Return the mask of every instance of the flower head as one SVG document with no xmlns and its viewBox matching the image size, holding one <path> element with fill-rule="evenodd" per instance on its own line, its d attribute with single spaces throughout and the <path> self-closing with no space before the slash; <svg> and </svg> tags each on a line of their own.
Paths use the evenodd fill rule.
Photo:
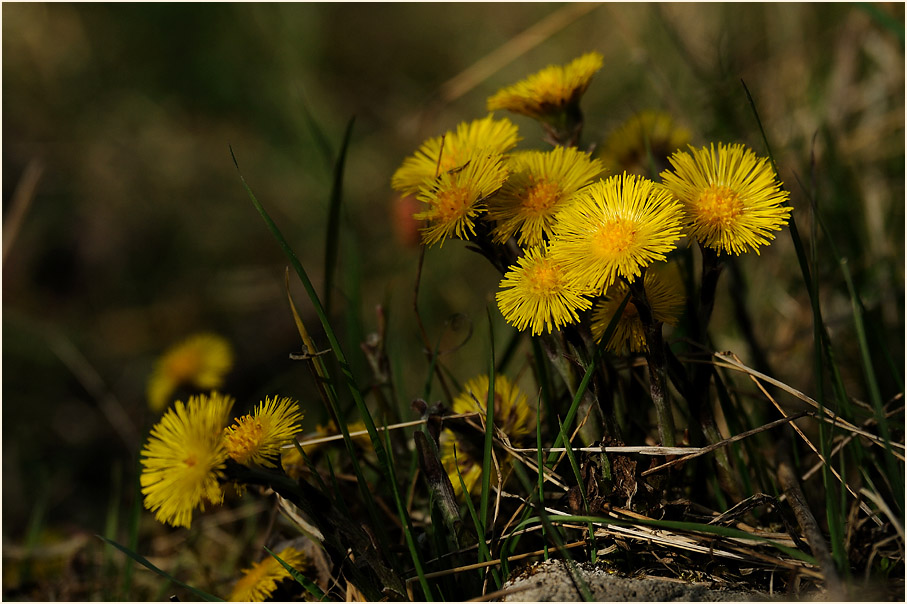
<svg viewBox="0 0 907 604">
<path fill-rule="evenodd" d="M 494 393 L 494 424 L 513 442 L 518 442 L 531 433 L 534 427 L 533 420 L 535 414 L 528 404 L 526 395 L 512 382 L 505 376 L 500 374 L 495 376 Z M 447 472 L 456 494 L 462 494 L 462 489 L 457 473 L 457 465 L 468 492 L 473 492 L 478 485 L 481 476 L 483 451 L 471 440 L 458 433 L 452 436 L 446 432 L 442 435 L 440 450 L 442 464 Z M 488 375 L 481 375 L 467 382 L 462 391 L 453 401 L 452 410 L 454 414 L 478 412 L 484 417 L 487 412 L 489 381 Z M 497 480 L 496 474 L 490 479 Z"/>
<path fill-rule="evenodd" d="M 664 186 L 683 203 L 686 211 L 689 235 L 705 246 L 725 253 L 738 255 L 752 250 L 758 255 L 760 246 L 769 244 L 774 238 L 772 231 L 777 231 L 787 223 L 792 209 L 784 204 L 789 195 L 782 188 L 766 158 L 757 158 L 754 152 L 741 144 L 728 145 L 719 142 L 717 151 L 714 144 L 700 149 L 690 147 L 690 152 L 677 152 L 669 158 L 673 171 L 667 170 L 661 174 Z"/>
<path fill-rule="evenodd" d="M 418 195 L 418 199 L 427 206 L 414 217 L 428 222 L 421 230 L 423 241 L 427 246 L 441 242 L 450 237 L 456 237 L 464 240 L 475 234 L 474 221 L 485 209 L 485 199 L 499 189 L 507 178 L 508 172 L 502 155 L 489 153 L 486 149 L 470 155 L 465 165 L 460 169 L 443 173 Z"/>
<path fill-rule="evenodd" d="M 517 127 L 507 118 L 496 120 L 490 115 L 485 118 L 459 124 L 456 131 L 448 131 L 445 135 L 429 139 L 422 144 L 413 156 L 407 157 L 392 177 L 392 188 L 404 194 L 416 194 L 424 187 L 431 184 L 437 177 L 445 173 L 462 168 L 470 159 L 476 151 L 484 149 L 493 154 L 504 154 L 513 148 L 519 140 Z"/>
<path fill-rule="evenodd" d="M 499 192 L 489 201 L 488 218 L 498 222 L 493 234 L 497 242 L 503 243 L 519 232 L 518 243 L 522 246 L 538 246 L 551 236 L 555 213 L 564 206 L 575 192 L 588 184 L 603 172 L 600 160 L 591 159 L 588 154 L 571 147 L 558 146 L 549 152 L 529 151 L 512 155 L 509 162 L 512 173 Z"/>
<path fill-rule="evenodd" d="M 606 167 L 615 173 L 623 171 L 644 175 L 650 173 L 650 159 L 656 168 L 655 173 L 659 173 L 667 164 L 667 157 L 690 142 L 691 134 L 687 129 L 676 125 L 670 115 L 661 111 L 646 110 L 634 115 L 628 119 L 607 138 L 600 152 L 600 157 Z"/>
<path fill-rule="evenodd" d="M 501 289 L 496 295 L 499 308 L 507 322 L 521 330 L 531 327 L 532 335 L 541 334 L 543 330 L 551 331 L 579 320 L 578 312 L 590 308 L 592 303 L 583 295 L 585 290 L 575 287 L 566 276 L 562 265 L 542 248 L 530 248 L 517 262 L 517 266 L 506 273 L 500 284 Z"/>
<path fill-rule="evenodd" d="M 565 66 L 551 65 L 513 85 L 502 89 L 488 99 L 487 106 L 490 111 L 501 109 L 535 118 L 546 118 L 563 111 L 571 105 L 575 105 L 586 90 L 593 76 L 603 66 L 603 56 L 596 52 L 590 52 L 574 60 Z"/>
<path fill-rule="evenodd" d="M 647 267 L 643 281 L 647 301 L 655 321 L 671 325 L 676 325 L 685 303 L 685 293 L 678 267 L 673 263 L 658 263 Z M 638 313 L 635 303 L 630 299 L 625 307 L 606 349 L 619 354 L 647 351 L 644 327 Z M 611 286 L 602 300 L 597 303 L 592 313 L 590 327 L 596 342 L 600 341 L 617 310 L 629 291 L 626 281 L 620 280 Z"/>
<path fill-rule="evenodd" d="M 269 598 L 277 588 L 277 583 L 291 577 L 290 573 L 271 555 L 259 562 L 253 564 L 250 568 L 243 570 L 243 575 L 236 583 L 227 601 L 244 602 L 262 602 Z M 278 557 L 290 566 L 297 570 L 304 569 L 307 563 L 305 555 L 301 552 L 291 547 L 287 547 L 278 553 Z"/>
<path fill-rule="evenodd" d="M 289 443 L 299 430 L 298 423 L 303 417 L 296 402 L 288 398 L 266 397 L 265 401 L 260 402 L 254 409 L 252 413 L 236 419 L 233 425 L 224 429 L 224 437 L 226 449 L 231 458 L 244 465 L 256 464 L 268 467 L 277 467 L 273 460 L 279 458 L 282 446 Z"/>
<path fill-rule="evenodd" d="M 153 512 L 158 521 L 177 527 L 181 526 L 190 527 L 195 508 L 204 509 L 206 502 L 217 504 L 223 501 L 223 494 L 219 482 L 222 478 L 227 455 L 223 440 L 223 429 L 228 420 L 234 399 L 214 392 L 210 396 L 203 395 L 191 397 L 188 404 L 178 401 L 166 411 L 161 419 L 153 428 L 142 452 L 141 463 L 143 467 L 140 479 L 145 507 Z"/>
<path fill-rule="evenodd" d="M 174 392 L 181 385 L 190 384 L 201 390 L 207 390 L 222 387 L 224 375 L 232 368 L 233 358 L 231 346 L 223 337 L 208 333 L 200 333 L 189 337 L 166 351 L 158 360 L 147 385 L 147 397 L 152 410 L 159 412 L 165 408 Z"/>
<path fill-rule="evenodd" d="M 655 261 L 664 260 L 667 253 L 676 247 L 676 242 L 681 236 L 682 209 L 679 203 L 667 192 L 648 179 L 624 173 L 593 184 L 577 193 L 572 203 L 558 214 L 550 256 L 562 266 L 566 281 L 576 287 L 602 294 L 620 275 L 631 281 L 641 274 L 641 269 Z"/>
</svg>

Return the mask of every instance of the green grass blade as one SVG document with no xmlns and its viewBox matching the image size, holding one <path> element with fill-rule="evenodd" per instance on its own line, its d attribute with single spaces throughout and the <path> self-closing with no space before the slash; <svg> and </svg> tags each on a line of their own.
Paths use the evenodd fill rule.
<svg viewBox="0 0 907 604">
<path fill-rule="evenodd" d="M 479 562 L 491 561 L 491 554 L 486 543 L 485 526 L 483 521 L 479 518 L 464 480 L 463 479 L 459 467 L 456 448 L 454 446 L 454 453 L 455 467 L 466 505 L 475 526 L 477 535 L 477 542 L 479 554 Z M 493 571 L 493 576 L 497 586 L 500 590 L 501 584 L 501 580 L 495 568 Z M 480 578 L 483 574 L 481 568 L 479 571 Z"/>
<path fill-rule="evenodd" d="M 847 261 L 842 259 L 841 266 L 850 295 L 853 309 L 855 328 L 863 364 L 865 377 L 875 415 L 885 447 L 885 461 L 889 480 L 894 487 L 894 493 L 899 510 L 904 510 L 904 488 L 903 473 L 897 466 L 891 445 L 891 435 L 886 417 L 883 408 L 883 403 L 873 367 L 862 316 L 862 304 L 854 285 Z"/>
<path fill-rule="evenodd" d="M 319 601 L 325 601 L 326 595 L 320 587 L 297 570 L 287 563 L 265 545 L 264 550 L 277 561 L 291 576 L 295 580 L 301 585 L 313 596 Z"/>
<path fill-rule="evenodd" d="M 394 468 L 393 449 L 390 444 L 389 431 L 385 428 L 384 433 L 385 443 L 390 459 L 389 469 L 391 482 L 390 486 L 397 509 L 398 515 L 402 525 L 405 539 L 426 601 L 434 601 L 432 591 L 426 579 L 421 557 L 413 535 L 413 529 L 411 519 L 400 495 Z"/>
<path fill-rule="evenodd" d="M 256 197 L 240 172 L 237 160 L 231 147 L 230 152 L 242 183 L 254 206 L 295 270 L 300 279 L 321 322 L 327 338 L 343 374 L 353 400 L 368 431 L 369 436 L 385 478 L 389 477 L 389 464 L 386 452 L 377 431 L 373 420 L 352 374 L 350 366 L 318 296 L 303 266 L 273 220 Z M 373 526 L 384 551 L 388 551 L 388 539 L 384 523 L 380 521 L 369 485 L 364 478 L 345 419 L 339 408 L 335 408 L 339 428 L 351 457 L 351 462 L 362 497 L 372 521 Z"/>
<path fill-rule="evenodd" d="M 860 2 L 856 5 L 869 15 L 875 22 L 895 35 L 903 47 L 905 40 L 905 29 L 904 22 L 893 17 L 874 4 L 869 2 Z"/>
<path fill-rule="evenodd" d="M 590 509 L 585 487 L 580 468 L 573 451 L 569 436 L 565 432 L 564 425 L 559 422 L 559 426 L 560 434 L 564 443 L 567 456 L 579 489 L 586 514 L 590 514 Z M 589 537 L 591 544 L 591 562 L 594 564 L 597 560 L 594 532 L 594 528 L 589 523 Z"/>
<path fill-rule="evenodd" d="M 571 427 L 584 393 L 596 368 L 597 364 L 616 328 L 624 310 L 630 299 L 630 294 L 628 293 L 615 312 L 608 325 L 594 353 L 592 360 L 587 367 L 583 378 L 578 387 L 570 408 L 562 424 L 568 429 Z M 559 433 L 553 448 L 559 448 L 563 445 L 562 434 Z M 551 452 L 546 463 L 550 465 L 557 459 L 558 453 Z"/>
<path fill-rule="evenodd" d="M 118 530 L 119 522 L 123 472 L 120 460 L 115 460 L 111 467 L 111 486 L 105 522 L 105 537 L 115 540 Z M 104 600 L 109 601 L 113 599 L 111 588 L 115 574 L 112 554 L 114 550 L 110 547 L 105 547 L 103 558 L 103 573 L 104 581 L 102 591 Z"/>
<path fill-rule="evenodd" d="M 342 194 L 345 163 L 355 119 L 353 116 L 348 122 L 339 154 L 334 167 L 333 182 L 331 191 L 327 227 L 325 255 L 324 285 L 323 289 L 325 312 L 330 316 L 332 297 L 339 246 L 340 228 L 340 213 L 342 201 Z"/>
<path fill-rule="evenodd" d="M 157 567 L 142 556 L 110 539 L 100 535 L 96 535 L 98 538 L 120 550 L 133 560 L 159 575 L 186 589 L 201 599 L 207 601 L 215 602 L 224 600 L 180 581 L 161 569 Z"/>
<path fill-rule="evenodd" d="M 335 155 L 329 140 L 312 114 L 304 100 L 300 99 L 299 107 L 301 107 L 303 117 L 314 139 L 315 144 L 318 149 L 326 170 L 331 170 Z"/>
<path fill-rule="evenodd" d="M 489 329 L 490 353 L 489 372 L 486 407 L 485 430 L 485 435 L 483 452 L 482 483 L 480 506 L 481 512 L 480 516 L 483 522 L 483 528 L 488 520 L 488 506 L 490 495 L 490 484 L 492 460 L 492 448 L 494 432 L 494 400 L 495 380 L 495 356 L 493 327 L 490 309 L 486 307 Z"/>
<path fill-rule="evenodd" d="M 537 405 L 536 438 L 537 436 L 537 462 L 539 471 L 538 474 L 538 500 L 544 503 L 544 457 L 542 449 L 541 423 L 538 419 L 541 413 L 541 399 Z M 543 527 L 542 533 L 544 544 L 544 559 L 547 561 L 549 557 L 547 543 L 547 536 Z M 504 551 L 502 547 L 502 552 Z"/>
</svg>

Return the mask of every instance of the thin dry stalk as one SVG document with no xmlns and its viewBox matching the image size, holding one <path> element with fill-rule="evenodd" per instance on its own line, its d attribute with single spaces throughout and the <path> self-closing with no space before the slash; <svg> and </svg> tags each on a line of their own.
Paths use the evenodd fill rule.
<svg viewBox="0 0 907 604">
<path fill-rule="evenodd" d="M 653 468 L 651 468 L 641 473 L 643 477 L 672 466 L 682 463 L 710 452 L 713 450 L 720 448 L 767 430 L 792 421 L 804 416 L 809 412 L 802 412 L 797 414 L 785 417 L 762 426 L 745 432 L 711 445 L 701 448 L 690 454 Z"/>
<path fill-rule="evenodd" d="M 32 159 L 27 165 L 18 183 L 10 201 L 10 208 L 3 222 L 2 233 L 3 242 L 2 247 L 2 260 L 4 264 L 10 250 L 17 237 L 22 224 L 35 196 L 36 190 L 45 166 L 40 159 Z"/>
</svg>

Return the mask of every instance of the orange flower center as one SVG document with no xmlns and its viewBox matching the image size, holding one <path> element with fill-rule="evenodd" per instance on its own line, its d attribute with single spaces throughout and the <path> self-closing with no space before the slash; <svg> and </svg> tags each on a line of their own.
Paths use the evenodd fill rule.
<svg viewBox="0 0 907 604">
<path fill-rule="evenodd" d="M 637 227 L 632 221 L 617 219 L 602 225 L 592 242 L 592 248 L 597 255 L 602 258 L 610 259 L 622 254 L 636 242 Z"/>
<path fill-rule="evenodd" d="M 709 226 L 725 228 L 731 225 L 744 210 L 744 205 L 737 192 L 726 186 L 713 184 L 702 193 L 694 205 L 697 209 L 699 221 Z"/>
<path fill-rule="evenodd" d="M 238 419 L 236 425 L 226 428 L 224 432 L 226 449 L 230 457 L 240 463 L 246 463 L 260 448 L 263 438 L 264 429 L 260 420 L 249 415 Z"/>
<path fill-rule="evenodd" d="M 528 291 L 534 295 L 549 295 L 556 291 L 560 284 L 561 279 L 561 275 L 557 266 L 546 260 L 542 260 L 536 264 L 527 271 Z"/>
<path fill-rule="evenodd" d="M 536 215 L 544 215 L 556 204 L 559 199 L 559 188 L 557 184 L 544 180 L 534 184 L 528 188 L 523 204 L 528 213 Z"/>
<path fill-rule="evenodd" d="M 466 215 L 471 204 L 471 198 L 469 190 L 464 187 L 454 187 L 439 191 L 436 199 L 433 204 L 435 207 L 434 217 L 442 222 L 449 222 L 454 221 Z"/>
</svg>

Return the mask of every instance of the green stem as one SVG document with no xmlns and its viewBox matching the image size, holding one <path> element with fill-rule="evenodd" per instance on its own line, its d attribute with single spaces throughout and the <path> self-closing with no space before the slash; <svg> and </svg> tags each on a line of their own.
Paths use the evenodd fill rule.
<svg viewBox="0 0 907 604">
<path fill-rule="evenodd" d="M 643 273 L 629 285 L 634 305 L 644 327 L 647 347 L 646 355 L 650 376 L 650 392 L 657 413 L 659 436 L 663 446 L 671 447 L 675 446 L 675 429 L 671 407 L 666 386 L 665 371 L 666 364 L 662 326 L 662 322 L 654 319 L 646 297 Z"/>
</svg>

